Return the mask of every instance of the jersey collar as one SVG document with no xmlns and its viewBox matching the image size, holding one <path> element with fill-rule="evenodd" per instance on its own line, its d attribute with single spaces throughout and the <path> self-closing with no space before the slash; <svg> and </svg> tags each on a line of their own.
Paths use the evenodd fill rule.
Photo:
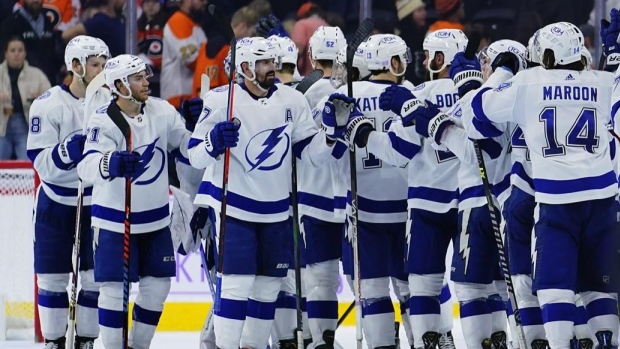
<svg viewBox="0 0 620 349">
<path fill-rule="evenodd" d="M 277 86 L 275 85 L 271 87 L 268 91 L 267 95 L 264 97 L 259 97 L 250 92 L 245 84 L 246 83 L 240 83 L 239 86 L 247 92 L 253 99 L 257 100 L 265 98 L 270 98 L 273 93 L 277 90 Z"/>
<path fill-rule="evenodd" d="M 393 81 L 389 80 L 367 80 L 370 82 L 379 84 L 396 85 L 397 83 Z"/>
<path fill-rule="evenodd" d="M 70 90 L 69 86 L 65 85 L 67 84 L 62 84 L 61 83 L 60 88 L 71 95 L 74 99 L 79 100 L 81 99 L 79 98 L 73 94 Z"/>
</svg>

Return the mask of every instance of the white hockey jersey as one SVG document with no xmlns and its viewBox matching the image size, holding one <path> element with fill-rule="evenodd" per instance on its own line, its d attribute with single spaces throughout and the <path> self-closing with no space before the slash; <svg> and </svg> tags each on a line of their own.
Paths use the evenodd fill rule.
<svg viewBox="0 0 620 349">
<path fill-rule="evenodd" d="M 299 163 L 306 162 L 329 171 L 328 165 L 332 158 L 331 154 L 334 147 L 326 145 L 326 137 L 312 119 L 309 106 L 302 94 L 285 85 L 273 86 L 266 97 L 258 98 L 247 91 L 245 86 L 235 84 L 234 97 L 233 116 L 241 121 L 239 141 L 236 147 L 230 149 L 229 176 L 227 198 L 227 215 L 241 220 L 253 222 L 279 222 L 288 219 L 289 212 L 292 153 L 296 154 Z M 223 154 L 214 159 L 207 152 L 204 144 L 206 135 L 211 132 L 215 124 L 227 120 L 228 86 L 224 86 L 212 90 L 205 95 L 203 110 L 189 144 L 189 158 L 192 165 L 197 168 L 206 168 L 204 176 L 194 203 L 201 206 L 209 206 L 219 212 L 221 205 L 223 166 Z"/>
<path fill-rule="evenodd" d="M 142 169 L 132 180 L 131 189 L 131 233 L 135 234 L 156 231 L 169 225 L 169 199 L 167 165 L 167 152 L 179 148 L 182 154 L 187 154 L 187 145 L 190 135 L 177 111 L 166 101 L 150 96 L 143 106 L 141 115 L 132 118 L 122 113 L 131 127 L 133 151 L 140 153 Z M 104 177 L 100 169 L 102 158 L 107 152 L 126 151 L 126 142 L 120 130 L 112 121 L 107 113 L 107 105 L 98 109 L 88 120 L 89 133 L 85 147 L 83 160 L 78 164 L 78 173 L 83 180 L 93 184 L 92 211 L 92 226 L 121 233 L 123 232 L 125 179 Z"/>
<path fill-rule="evenodd" d="M 511 171 L 511 184 L 525 192 L 533 196 L 535 192 L 532 176 L 532 167 L 530 155 L 523 132 L 517 124 L 511 122 L 509 123 L 511 132 L 511 160 L 512 164 Z"/>
<path fill-rule="evenodd" d="M 59 152 L 59 147 L 61 143 L 77 134 L 82 134 L 84 130 L 84 100 L 73 95 L 67 85 L 61 85 L 50 88 L 34 101 L 30 109 L 29 132 L 27 143 L 27 154 L 39 176 L 41 180 L 41 189 L 54 201 L 66 205 L 75 206 L 77 202 L 78 176 L 75 164 L 62 159 Z M 89 205 L 92 188 L 88 186 L 84 190 L 84 199 L 83 204 Z M 96 105 L 102 103 L 102 99 L 93 99 L 91 105 Z"/>
<path fill-rule="evenodd" d="M 335 200 L 334 189 L 334 185 L 332 181 L 331 167 L 336 166 L 334 162 L 327 164 L 323 167 L 316 167 L 304 162 L 298 162 L 297 166 L 298 186 L 298 197 L 299 211 L 300 215 L 307 215 L 327 222 L 338 223 L 344 222 L 344 215 L 340 217 L 336 217 L 334 213 L 336 209 L 345 209 L 345 199 Z M 317 126 L 320 126 L 322 121 L 322 111 L 326 100 L 335 90 L 327 77 L 316 82 L 304 95 L 308 101 L 311 108 L 313 108 L 312 115 Z M 344 142 L 338 141 L 334 146 L 332 153 L 335 159 L 340 159 L 348 152 L 348 148 Z"/>
<path fill-rule="evenodd" d="M 536 202 L 562 204 L 613 197 L 617 191 L 617 180 L 610 157 L 609 136 L 606 125 L 610 122 L 611 100 L 613 75 L 607 72 L 591 71 L 547 70 L 541 67 L 536 67 L 522 72 L 494 89 L 482 89 L 476 92 L 469 107 L 465 106 L 462 113 L 473 115 L 478 121 L 500 123 L 513 121 L 521 127 L 531 155 Z"/>
<path fill-rule="evenodd" d="M 370 223 L 398 223 L 407 221 L 407 168 L 395 166 L 381 160 L 366 148 L 358 148 L 356 154 L 358 209 L 359 220 Z M 379 108 L 379 96 L 393 81 L 362 81 L 353 83 L 353 91 L 359 110 L 374 123 L 376 131 L 387 132 L 390 127 L 394 114 L 390 111 L 384 111 Z M 349 156 L 347 153 L 338 164 L 333 174 L 338 185 L 347 189 L 347 214 L 350 214 L 350 167 Z M 346 93 L 347 87 L 343 86 L 337 92 Z M 336 195 L 342 192 L 342 189 L 335 188 Z"/>
</svg>

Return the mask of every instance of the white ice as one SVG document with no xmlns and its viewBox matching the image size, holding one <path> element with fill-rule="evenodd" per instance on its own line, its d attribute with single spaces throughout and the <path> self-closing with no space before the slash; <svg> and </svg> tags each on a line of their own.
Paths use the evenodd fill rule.
<svg viewBox="0 0 620 349">
<path fill-rule="evenodd" d="M 157 332 L 152 342 L 151 349 L 198 349 L 199 332 Z M 352 349 L 356 348 L 355 331 L 355 327 L 350 326 L 339 328 L 336 332 L 336 340 L 346 349 Z M 35 344 L 30 341 L 12 341 L 0 342 L 0 349 L 39 349 L 43 348 L 43 344 Z M 453 333 L 455 344 L 458 349 L 466 349 L 461 330 L 460 322 L 455 318 Z M 401 326 L 400 336 L 403 349 L 408 348 L 404 331 Z M 95 344 L 95 349 L 104 349 L 99 339 Z M 368 348 L 364 340 L 363 349 Z"/>
</svg>

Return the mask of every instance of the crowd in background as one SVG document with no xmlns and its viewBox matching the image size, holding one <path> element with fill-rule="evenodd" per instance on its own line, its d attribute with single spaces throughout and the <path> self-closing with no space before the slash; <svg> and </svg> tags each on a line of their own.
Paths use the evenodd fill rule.
<svg viewBox="0 0 620 349">
<path fill-rule="evenodd" d="M 254 36 L 256 24 L 260 18 L 273 14 L 281 20 L 287 32 L 299 48 L 298 70 L 302 76 L 311 70 L 307 52 L 308 40 L 316 28 L 322 25 L 339 26 L 348 37 L 353 34 L 359 22 L 360 0 L 317 0 L 310 2 L 299 0 L 138 0 L 138 19 L 127 19 L 124 12 L 127 0 L 0 0 L 0 46 L 4 51 L 0 61 L 0 159 L 26 159 L 25 149 L 28 109 L 33 99 L 52 85 L 71 82 L 63 60 L 65 44 L 75 36 L 84 34 L 102 39 L 109 46 L 112 57 L 126 52 L 125 25 L 127 20 L 138 20 L 138 52 L 154 69 L 155 75 L 152 81 L 152 95 L 164 98 L 179 109 L 182 100 L 199 94 L 200 77 L 204 72 L 210 77 L 212 87 L 227 83 L 222 63 L 228 50 L 228 41 L 205 10 L 210 2 L 232 16 L 231 25 L 237 37 Z M 586 38 L 586 47 L 592 49 L 594 37 L 593 14 L 594 0 L 406 0 L 388 1 L 372 1 L 372 16 L 375 22 L 375 33 L 395 33 L 403 38 L 414 53 L 415 63 L 408 67 L 406 79 L 417 85 L 424 80 L 422 43 L 427 32 L 447 28 L 462 29 L 467 35 L 476 30 L 482 37 L 481 47 L 503 37 L 524 43 L 537 29 L 552 22 L 568 21 L 580 26 Z M 607 7 L 619 7 L 620 0 L 607 0 Z"/>
</svg>

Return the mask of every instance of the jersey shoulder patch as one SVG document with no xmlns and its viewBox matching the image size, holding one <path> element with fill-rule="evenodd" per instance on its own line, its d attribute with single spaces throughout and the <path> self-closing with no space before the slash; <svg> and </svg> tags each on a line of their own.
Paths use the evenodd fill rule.
<svg viewBox="0 0 620 349">
<path fill-rule="evenodd" d="M 512 86 L 512 82 L 505 82 L 503 83 L 502 83 L 497 87 L 494 90 L 494 91 L 499 92 L 509 88 Z"/>
</svg>

